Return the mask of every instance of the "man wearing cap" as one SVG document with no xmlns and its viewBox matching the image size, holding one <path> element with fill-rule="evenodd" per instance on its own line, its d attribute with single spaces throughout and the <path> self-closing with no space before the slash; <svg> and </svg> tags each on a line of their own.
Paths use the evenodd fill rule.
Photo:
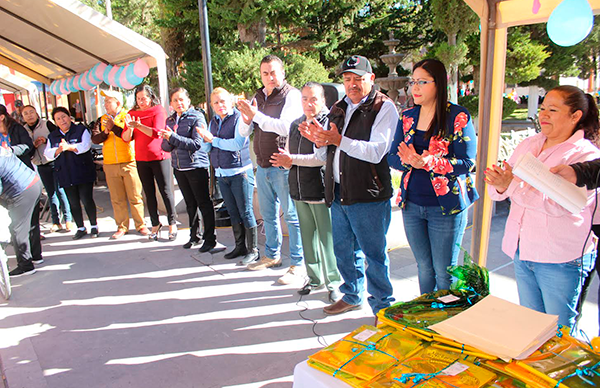
<svg viewBox="0 0 600 388">
<path fill-rule="evenodd" d="M 279 203 L 283 210 L 283 217 L 288 226 L 291 263 L 287 273 L 277 280 L 281 284 L 289 284 L 302 278 L 299 267 L 303 260 L 303 252 L 301 243 L 299 223 L 295 207 L 289 193 L 288 176 L 290 171 L 273 166 L 270 161 L 271 156 L 285 146 L 291 122 L 303 115 L 300 91 L 285 82 L 285 73 L 282 60 L 274 55 L 268 55 L 261 60 L 260 68 L 261 80 L 264 86 L 257 91 L 251 103 L 245 100 L 238 101 L 238 107 L 242 115 L 243 122 L 240 126 L 239 133 L 247 137 L 254 129 L 254 138 L 253 143 L 258 165 L 256 175 L 258 201 L 266 232 L 265 255 L 258 262 L 247 265 L 249 270 L 261 270 L 272 267 L 279 267 L 282 263 L 281 255 L 282 235 L 279 222 Z"/>
<path fill-rule="evenodd" d="M 104 170 L 113 208 L 115 221 L 117 225 L 117 230 L 110 239 L 119 239 L 129 231 L 129 218 L 128 203 L 137 230 L 141 235 L 146 236 L 151 234 L 144 222 L 144 210 L 141 192 L 142 188 L 140 179 L 138 175 L 135 159 L 134 147 L 132 142 L 125 142 L 121 137 L 127 112 L 122 107 L 123 95 L 116 91 L 100 91 L 104 99 L 104 105 L 106 112 L 100 119 L 101 124 L 99 129 L 97 125 L 92 132 L 92 143 L 97 144 L 103 144 Z"/>
<path fill-rule="evenodd" d="M 14 104 L 15 108 L 15 110 L 11 113 L 11 117 L 16 121 L 22 125 L 25 125 L 25 122 L 22 116 L 22 113 L 24 105 L 22 101 L 20 100 L 15 100 Z"/>
<path fill-rule="evenodd" d="M 313 141 L 318 148 L 317 156 L 326 161 L 325 184 L 325 199 L 332 212 L 332 228 L 337 266 L 345 283 L 339 289 L 344 295 L 342 299 L 324 308 L 324 312 L 330 315 L 339 314 L 360 308 L 363 301 L 365 274 L 367 278 L 369 296 L 368 301 L 374 314 L 394 302 L 392 286 L 389 277 L 389 259 L 387 255 L 386 236 L 391 217 L 390 199 L 392 195 L 391 178 L 386 156 L 390 149 L 399 117 L 395 104 L 387 96 L 373 89 L 375 76 L 368 60 L 364 57 L 355 55 L 342 62 L 341 69 L 346 96 L 332 106 L 329 116 L 330 122 L 329 130 L 322 128 L 317 122 L 303 123 L 300 129 L 304 136 Z M 365 259 L 368 267 L 365 272 Z"/>
</svg>

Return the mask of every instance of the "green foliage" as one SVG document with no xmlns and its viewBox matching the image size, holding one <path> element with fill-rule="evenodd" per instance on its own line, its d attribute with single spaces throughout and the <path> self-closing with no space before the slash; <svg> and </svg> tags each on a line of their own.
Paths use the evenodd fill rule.
<svg viewBox="0 0 600 388">
<path fill-rule="evenodd" d="M 459 105 L 465 107 L 473 117 L 478 117 L 479 99 L 479 95 L 470 95 L 466 96 L 459 97 L 458 101 Z M 511 115 L 518 106 L 516 102 L 509 98 L 503 97 L 503 119 L 505 119 Z"/>
<path fill-rule="evenodd" d="M 262 85 L 260 78 L 259 67 L 261 58 L 273 52 L 265 48 L 254 48 L 244 47 L 239 50 L 214 50 L 212 55 L 213 79 L 213 87 L 223 87 L 232 93 L 250 96 Z M 291 85 L 298 87 L 309 81 L 322 82 L 329 82 L 328 72 L 318 60 L 309 56 L 289 53 L 276 53 L 282 58 L 285 64 L 286 78 Z M 173 86 L 181 86 L 187 89 L 193 102 L 198 103 L 205 100 L 203 69 L 202 61 L 187 61 L 180 77 L 172 81 Z"/>
<path fill-rule="evenodd" d="M 446 42 L 442 42 L 438 44 L 434 51 L 434 56 L 438 59 L 443 62 L 448 70 L 453 64 L 460 64 L 464 62 L 466 58 L 468 51 L 468 46 L 464 43 L 458 43 L 455 45 L 451 45 Z"/>
<path fill-rule="evenodd" d="M 430 0 L 433 18 L 433 24 L 434 28 L 444 32 L 448 37 L 462 33 L 465 35 L 474 32 L 479 24 L 479 19 L 473 10 L 468 6 L 464 0 Z"/>
<path fill-rule="evenodd" d="M 545 49 L 545 45 L 531 40 L 529 32 L 525 29 L 516 27 L 509 30 L 507 44 L 506 67 L 506 82 L 517 84 L 537 78 L 540 74 L 544 60 L 549 57 L 549 53 Z"/>
</svg>

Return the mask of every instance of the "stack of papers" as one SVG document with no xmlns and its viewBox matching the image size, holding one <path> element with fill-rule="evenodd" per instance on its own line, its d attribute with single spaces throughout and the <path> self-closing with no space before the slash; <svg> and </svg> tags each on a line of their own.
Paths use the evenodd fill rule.
<svg viewBox="0 0 600 388">
<path fill-rule="evenodd" d="M 501 358 L 507 362 L 514 358 L 518 360 L 526 358 L 557 333 L 558 316 L 541 313 L 490 295 L 465 311 L 444 321 L 428 327 L 446 337 L 461 343 L 472 346 L 484 352 Z"/>
<path fill-rule="evenodd" d="M 530 152 L 521 156 L 513 168 L 513 174 L 517 176 L 538 190 L 543 193 L 573 214 L 579 214 L 584 208 L 587 202 L 587 192 L 585 188 L 576 186 L 560 176 L 550 172 L 549 167 L 539 160 Z"/>
</svg>

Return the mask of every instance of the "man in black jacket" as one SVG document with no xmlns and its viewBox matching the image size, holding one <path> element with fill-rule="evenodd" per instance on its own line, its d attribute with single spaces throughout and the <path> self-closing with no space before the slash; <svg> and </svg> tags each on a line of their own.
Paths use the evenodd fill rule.
<svg viewBox="0 0 600 388">
<path fill-rule="evenodd" d="M 373 89 L 375 76 L 368 60 L 364 57 L 355 55 L 342 62 L 342 74 L 346 96 L 332 106 L 329 116 L 331 129 L 327 130 L 313 122 L 309 125 L 303 124 L 300 130 L 319 147 L 317 154 L 322 160 L 326 160 L 325 182 L 325 202 L 331 207 L 334 248 L 338 268 L 345 283 L 339 289 L 344 295 L 342 299 L 324 308 L 326 314 L 334 315 L 360 308 L 363 301 L 365 274 L 368 282 L 369 303 L 374 314 L 394 302 L 392 286 L 389 277 L 389 261 L 386 244 L 386 234 L 391 220 L 391 208 L 390 199 L 392 195 L 391 180 L 387 157 L 399 118 L 395 104 L 385 95 Z"/>
</svg>

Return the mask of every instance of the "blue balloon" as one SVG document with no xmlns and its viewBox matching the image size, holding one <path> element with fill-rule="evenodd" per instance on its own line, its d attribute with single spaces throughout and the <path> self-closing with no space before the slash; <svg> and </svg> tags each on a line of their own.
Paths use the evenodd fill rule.
<svg viewBox="0 0 600 388">
<path fill-rule="evenodd" d="M 125 68 L 120 66 L 115 75 L 115 82 L 116 86 L 123 89 L 123 85 L 121 84 L 120 79 L 121 74 L 124 70 Z"/>
<path fill-rule="evenodd" d="M 590 5 L 587 0 L 563 0 L 553 11 L 548 20 L 547 27 L 547 31 L 550 38 L 557 45 L 566 47 L 575 45 L 587 37 L 593 26 L 593 13 Z"/>
<path fill-rule="evenodd" d="M 143 80 L 144 79 L 139 77 L 135 74 L 134 69 L 134 63 L 130 63 L 126 68 L 126 78 L 128 82 L 135 86 L 141 84 Z"/>
<path fill-rule="evenodd" d="M 110 83 L 108 80 L 108 76 L 113 67 L 112 65 L 108 65 L 105 70 L 103 74 L 103 80 L 106 85 L 110 85 Z"/>
<path fill-rule="evenodd" d="M 73 93 L 78 91 L 75 86 L 74 83 L 74 76 L 70 78 L 68 82 L 67 87 L 69 90 L 69 91 L 73 92 Z"/>
</svg>

